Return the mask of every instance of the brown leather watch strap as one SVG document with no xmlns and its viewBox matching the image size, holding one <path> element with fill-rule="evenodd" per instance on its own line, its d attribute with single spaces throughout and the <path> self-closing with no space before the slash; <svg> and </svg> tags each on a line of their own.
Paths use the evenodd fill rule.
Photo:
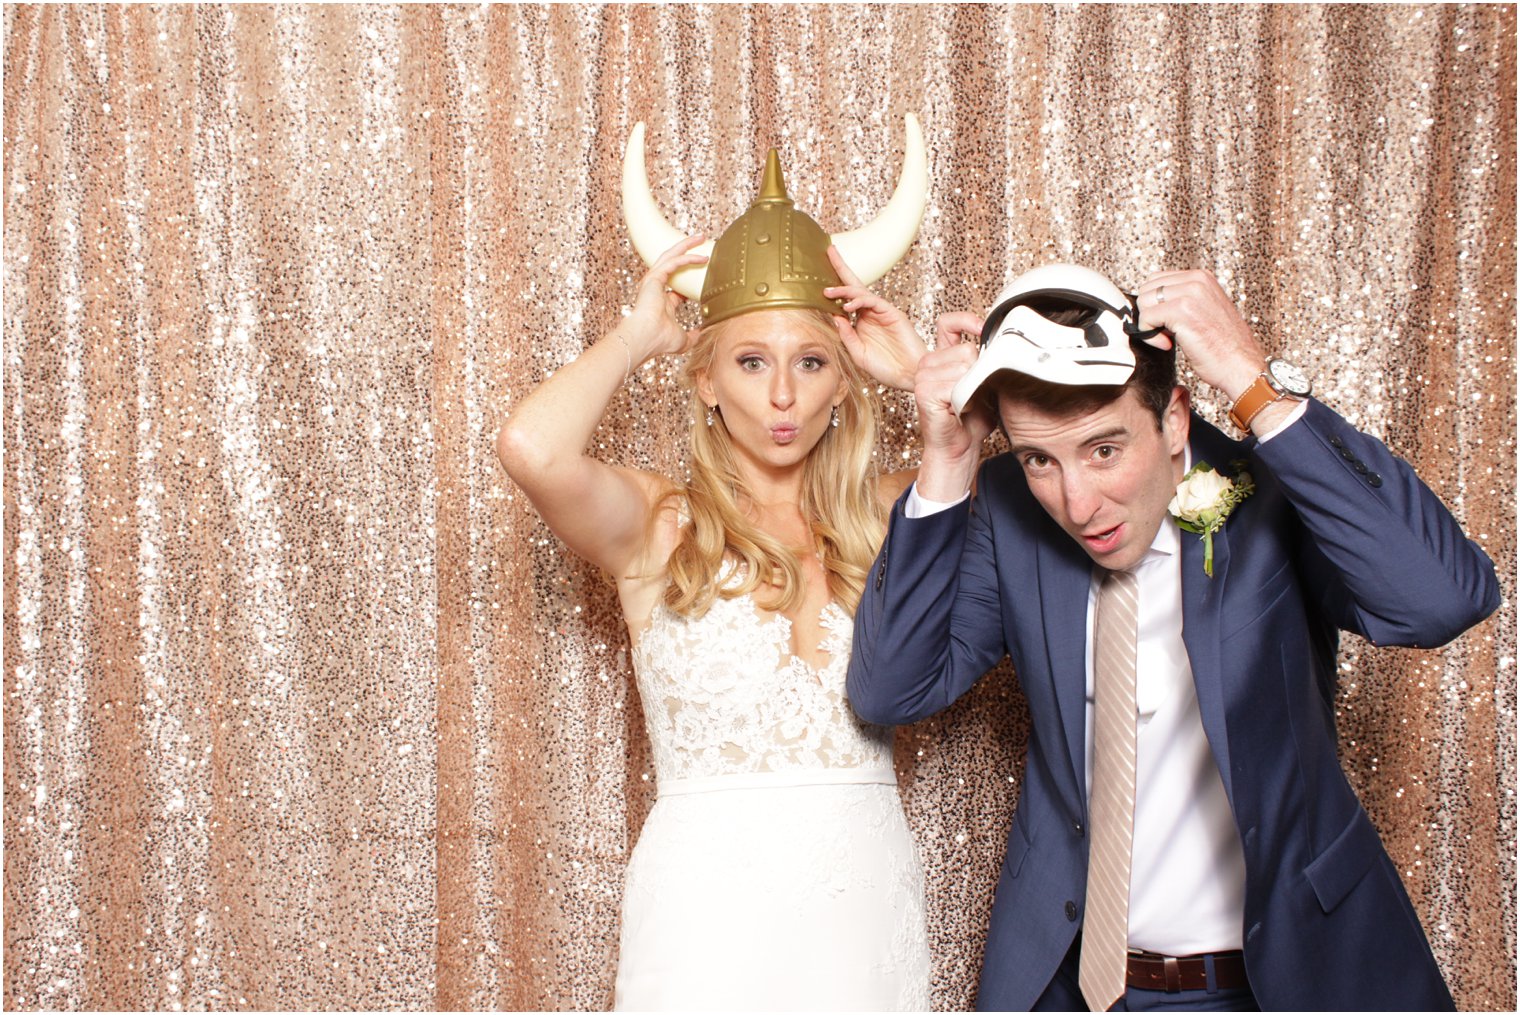
<svg viewBox="0 0 1520 1015">
<path fill-rule="evenodd" d="M 1249 431 L 1250 423 L 1259 413 L 1269 405 L 1286 396 L 1270 384 L 1266 373 L 1262 373 L 1255 380 L 1236 400 L 1229 414 L 1232 424 L 1244 432 Z"/>
</svg>

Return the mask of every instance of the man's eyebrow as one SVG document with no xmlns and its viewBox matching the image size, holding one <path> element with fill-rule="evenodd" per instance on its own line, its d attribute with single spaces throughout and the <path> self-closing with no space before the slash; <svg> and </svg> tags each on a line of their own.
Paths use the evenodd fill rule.
<svg viewBox="0 0 1520 1015">
<path fill-rule="evenodd" d="M 1129 436 L 1130 432 L 1128 428 L 1122 425 L 1117 425 L 1107 429 L 1099 431 L 1084 438 L 1081 445 L 1086 446 Z M 1028 453 L 1044 453 L 1039 445 L 1016 442 L 1009 438 L 1009 450 L 1016 455 Z"/>
<path fill-rule="evenodd" d="M 1082 443 L 1088 445 L 1130 435 L 1128 429 L 1122 426 L 1115 426 L 1088 436 Z"/>
</svg>

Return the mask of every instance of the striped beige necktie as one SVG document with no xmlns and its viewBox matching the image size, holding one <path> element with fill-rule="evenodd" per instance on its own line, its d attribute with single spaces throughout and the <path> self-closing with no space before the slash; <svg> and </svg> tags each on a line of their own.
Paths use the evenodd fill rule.
<svg viewBox="0 0 1520 1015">
<path fill-rule="evenodd" d="M 1105 1011 L 1125 993 L 1128 949 L 1128 918 L 1136 775 L 1136 666 L 1137 580 L 1133 572 L 1108 572 L 1100 588 L 1095 618 L 1094 665 L 1095 682 L 1094 767 L 1090 804 L 1091 837 L 1079 977 L 1080 989 L 1091 1010 Z"/>
</svg>

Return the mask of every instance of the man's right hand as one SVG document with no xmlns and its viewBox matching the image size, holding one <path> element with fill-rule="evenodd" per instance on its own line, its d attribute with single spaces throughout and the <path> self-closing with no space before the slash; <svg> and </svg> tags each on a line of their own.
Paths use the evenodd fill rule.
<svg viewBox="0 0 1520 1015">
<path fill-rule="evenodd" d="M 920 360 L 914 382 L 923 450 L 916 486 L 920 497 L 935 501 L 952 502 L 961 499 L 971 487 L 981 456 L 981 445 L 995 426 L 995 419 L 979 401 L 968 404 L 963 415 L 957 417 L 949 400 L 956 384 L 977 361 L 982 319 L 968 311 L 942 314 L 936 322 L 936 348 Z"/>
</svg>

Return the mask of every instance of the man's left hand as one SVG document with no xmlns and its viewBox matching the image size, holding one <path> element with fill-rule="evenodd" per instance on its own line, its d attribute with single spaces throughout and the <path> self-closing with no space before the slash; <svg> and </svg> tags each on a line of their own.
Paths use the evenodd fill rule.
<svg viewBox="0 0 1520 1015">
<path fill-rule="evenodd" d="M 1136 291 L 1140 327 L 1147 329 L 1158 328 L 1167 333 L 1148 340 L 1153 345 L 1166 349 L 1170 334 L 1202 380 L 1223 392 L 1233 403 L 1266 368 L 1266 356 L 1234 303 L 1213 275 L 1203 270 L 1165 272 L 1147 279 Z"/>
</svg>

